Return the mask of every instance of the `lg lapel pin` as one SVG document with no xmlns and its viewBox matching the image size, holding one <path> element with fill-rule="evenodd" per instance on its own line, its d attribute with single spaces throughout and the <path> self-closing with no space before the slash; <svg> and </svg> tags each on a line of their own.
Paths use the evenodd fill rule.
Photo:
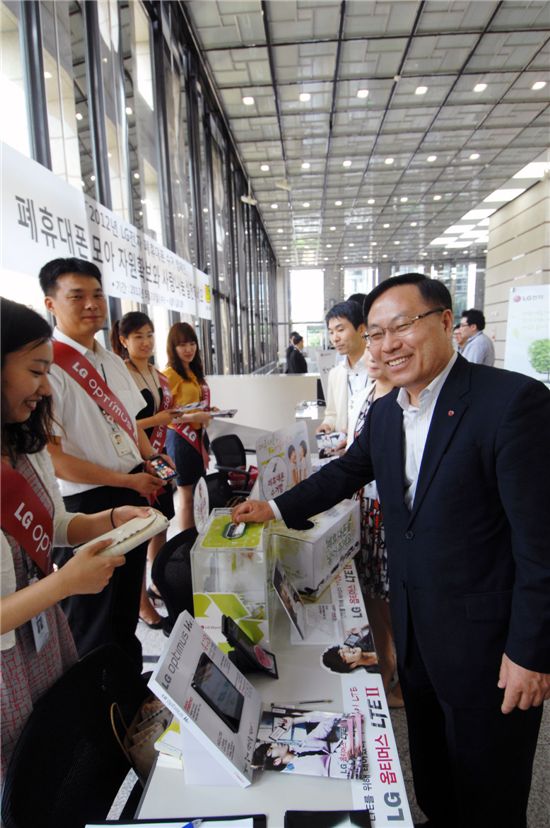
<svg viewBox="0 0 550 828">
<path fill-rule="evenodd" d="M 448 416 L 450 417 L 454 416 L 455 413 L 454 410 L 449 410 L 448 412 Z"/>
</svg>

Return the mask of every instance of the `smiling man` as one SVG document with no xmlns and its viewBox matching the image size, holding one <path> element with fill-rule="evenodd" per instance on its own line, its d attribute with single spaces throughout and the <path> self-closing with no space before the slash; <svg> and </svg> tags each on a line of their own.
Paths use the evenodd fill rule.
<svg viewBox="0 0 550 828">
<path fill-rule="evenodd" d="M 75 258 L 50 260 L 40 271 L 39 277 L 47 309 L 57 318 L 54 333 L 54 362 L 50 376 L 54 409 L 55 436 L 49 449 L 67 510 L 86 514 L 123 505 L 147 505 L 146 497 L 157 492 L 164 484 L 144 461 L 155 455 L 145 432 L 136 426 L 135 416 L 144 407 L 143 398 L 121 359 L 101 346 L 94 336 L 106 324 L 107 302 L 102 288 L 100 271 L 94 263 Z M 139 612 L 139 602 L 144 569 L 146 543 L 129 552 L 125 566 L 118 569 L 106 589 L 98 595 L 74 596 L 63 603 L 80 657 L 103 643 L 115 641 L 141 666 L 141 645 L 135 634 Z M 63 564 L 72 552 L 64 548 L 56 550 L 56 563 Z"/>
<path fill-rule="evenodd" d="M 382 282 L 366 299 L 368 347 L 396 389 L 372 404 L 363 430 L 346 455 L 269 504 L 247 501 L 234 509 L 233 521 L 266 520 L 282 515 L 287 525 L 303 529 L 305 519 L 350 496 L 368 481 L 376 479 L 385 520 L 389 556 L 390 598 L 400 677 L 406 709 L 416 797 L 432 828 L 525 828 L 532 769 L 544 699 L 550 698 L 550 515 L 546 486 L 550 457 L 550 392 L 542 383 L 523 375 L 470 363 L 455 353 L 451 342 L 453 321 L 450 293 L 442 283 L 419 274 L 405 274 Z"/>
</svg>

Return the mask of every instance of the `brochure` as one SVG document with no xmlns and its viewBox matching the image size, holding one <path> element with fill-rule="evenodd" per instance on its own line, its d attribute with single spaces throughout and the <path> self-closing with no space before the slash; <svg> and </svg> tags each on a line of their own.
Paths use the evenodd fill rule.
<svg viewBox="0 0 550 828">
<path fill-rule="evenodd" d="M 291 622 L 292 627 L 299 635 L 302 640 L 305 636 L 305 609 L 299 594 L 288 577 L 279 560 L 275 562 L 273 573 L 273 585 L 283 607 Z"/>
<path fill-rule="evenodd" d="M 362 779 L 366 773 L 366 765 L 363 761 L 365 750 L 363 716 L 359 713 L 346 714 L 322 711 L 301 710 L 294 708 L 274 707 L 262 714 L 253 760 L 254 767 L 281 772 L 344 779 Z"/>
<path fill-rule="evenodd" d="M 259 472 L 261 499 L 269 500 L 281 494 L 311 475 L 311 454 L 309 448 L 307 427 L 304 422 L 297 422 L 291 426 L 278 430 L 260 438 L 256 443 L 256 453 Z"/>
<path fill-rule="evenodd" d="M 182 750 L 185 776 L 187 784 L 235 785 L 248 786 L 252 779 L 252 757 L 261 709 L 261 697 L 252 685 L 221 651 L 188 612 L 184 611 L 178 618 L 149 682 L 150 688 L 180 722 L 182 730 Z"/>
</svg>

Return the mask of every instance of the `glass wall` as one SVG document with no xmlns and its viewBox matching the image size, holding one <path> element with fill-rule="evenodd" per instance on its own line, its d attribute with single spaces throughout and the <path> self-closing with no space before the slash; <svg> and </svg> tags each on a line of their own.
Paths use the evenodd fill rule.
<svg viewBox="0 0 550 828">
<path fill-rule="evenodd" d="M 165 364 L 165 338 L 170 325 L 181 318 L 195 323 L 208 373 L 229 373 L 262 370 L 276 359 L 277 310 L 275 296 L 276 262 L 257 210 L 241 201 L 249 186 L 233 147 L 179 5 L 101 0 L 94 3 L 30 0 L 38 22 L 44 70 L 44 87 L 28 95 L 29 59 L 25 44 L 33 42 L 21 19 L 22 2 L 0 1 L 0 30 L 3 58 L 0 76 L 3 101 L 9 101 L 10 118 L 2 118 L 1 139 L 30 157 L 32 153 L 31 123 L 49 147 L 52 171 L 81 191 L 100 202 L 211 277 L 213 300 L 212 322 L 188 319 L 178 313 L 125 300 L 110 299 L 111 317 L 139 307 L 153 318 L 157 335 L 157 363 Z"/>
</svg>

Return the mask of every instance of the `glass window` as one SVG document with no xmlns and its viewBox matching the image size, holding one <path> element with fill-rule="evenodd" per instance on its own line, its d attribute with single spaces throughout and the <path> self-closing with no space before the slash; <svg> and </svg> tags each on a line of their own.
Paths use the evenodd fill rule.
<svg viewBox="0 0 550 828">
<path fill-rule="evenodd" d="M 314 324 L 313 332 L 316 338 L 319 321 L 324 315 L 324 274 L 322 270 L 313 269 L 311 270 L 290 270 L 290 290 L 292 327 L 298 328 L 306 340 L 306 346 L 312 344 L 307 341 L 304 331 L 300 329 L 300 325 L 305 328 L 308 322 Z"/>
<path fill-rule="evenodd" d="M 362 268 L 344 268 L 344 298 L 356 293 L 368 293 L 374 288 L 377 270 L 371 267 L 366 267 Z"/>
<path fill-rule="evenodd" d="M 23 62 L 21 51 L 19 30 L 20 20 L 20 2 L 0 2 L 0 49 L 1 53 L 0 72 L 0 95 L 2 102 L 3 116 L 0 120 L 0 139 L 26 156 L 31 157 L 30 141 Z"/>
</svg>

